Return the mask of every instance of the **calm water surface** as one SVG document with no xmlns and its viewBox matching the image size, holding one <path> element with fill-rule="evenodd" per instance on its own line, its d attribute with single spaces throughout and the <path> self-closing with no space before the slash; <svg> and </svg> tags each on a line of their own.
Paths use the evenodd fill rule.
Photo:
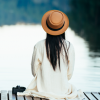
<svg viewBox="0 0 100 100">
<path fill-rule="evenodd" d="M 30 83 L 34 77 L 32 76 L 31 69 L 31 61 L 33 50 L 34 44 L 43 39 L 45 39 L 46 35 L 46 34 L 42 28 L 41 25 L 14 25 L 12 26 L 6 26 L 0 27 L 0 90 L 10 90 L 17 85 L 23 86 L 27 87 Z M 75 51 L 75 64 L 73 76 L 71 80 L 69 82 L 76 86 L 77 89 L 81 89 L 84 91 L 96 91 L 100 92 L 100 52 L 90 52 L 88 43 L 83 39 L 76 35 L 75 34 L 69 27 L 66 32 L 66 39 L 72 43 L 74 47 Z"/>
</svg>

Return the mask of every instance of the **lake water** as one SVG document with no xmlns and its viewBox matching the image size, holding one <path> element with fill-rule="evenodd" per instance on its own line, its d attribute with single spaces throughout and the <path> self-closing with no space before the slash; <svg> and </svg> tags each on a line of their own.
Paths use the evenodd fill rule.
<svg viewBox="0 0 100 100">
<path fill-rule="evenodd" d="M 46 38 L 46 34 L 41 25 L 26 25 L 22 24 L 22 25 L 17 24 L 17 25 L 6 26 L 0 27 L 0 90 L 10 90 L 17 85 L 23 86 L 27 87 L 30 83 L 34 77 L 33 76 L 31 72 L 31 61 L 33 50 L 34 45 L 39 41 Z M 75 63 L 74 72 L 72 78 L 69 82 L 75 85 L 77 89 L 81 89 L 84 91 L 93 91 L 100 92 L 100 53 L 92 52 L 89 51 L 89 46 L 87 42 L 83 39 L 75 34 L 70 28 L 68 28 L 65 33 L 66 33 L 66 39 L 72 43 L 74 47 L 75 51 Z M 98 56 L 93 56 L 96 55 Z"/>
</svg>

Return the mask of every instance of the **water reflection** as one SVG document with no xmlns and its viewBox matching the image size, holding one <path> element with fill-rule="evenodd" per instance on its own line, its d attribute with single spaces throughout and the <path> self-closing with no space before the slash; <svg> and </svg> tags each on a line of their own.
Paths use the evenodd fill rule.
<svg viewBox="0 0 100 100">
<path fill-rule="evenodd" d="M 42 28 L 41 25 L 13 25 L 11 26 L 4 26 L 0 28 L 0 89 L 9 89 L 11 90 L 13 86 L 19 85 L 27 87 L 33 78 L 31 71 L 31 61 L 33 50 L 34 44 L 43 39 L 45 39 L 46 35 L 46 34 Z M 100 89 L 100 72 L 99 74 L 100 68 L 100 53 L 98 52 L 94 52 L 89 50 L 89 46 L 88 42 L 84 40 L 84 39 L 78 36 L 69 28 L 68 29 L 66 32 L 66 39 L 70 41 L 73 45 L 75 49 L 75 66 L 73 76 L 71 80 L 70 79 L 70 83 L 74 84 L 77 88 L 78 90 L 79 88 L 82 89 L 84 91 L 99 91 Z M 5 82 L 10 85 L 5 85 L 4 86 Z"/>
<path fill-rule="evenodd" d="M 76 84 L 74 85 L 78 88 L 80 88 L 84 91 L 96 91 L 96 92 L 100 90 L 100 85 L 99 87 L 100 81 L 100 72 L 99 74 L 100 68 L 100 53 L 96 52 L 90 51 L 89 47 L 89 43 L 83 39 L 76 35 L 75 35 L 74 31 L 73 31 L 70 29 L 66 31 L 67 35 L 66 37 L 68 41 L 69 40 L 74 45 L 76 58 L 75 61 L 75 67 L 73 76 L 70 82 Z M 94 54 L 94 58 L 93 56 Z"/>
</svg>

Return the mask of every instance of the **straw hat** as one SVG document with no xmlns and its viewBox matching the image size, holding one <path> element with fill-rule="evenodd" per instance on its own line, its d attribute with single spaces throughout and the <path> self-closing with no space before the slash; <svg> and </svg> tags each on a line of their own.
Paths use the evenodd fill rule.
<svg viewBox="0 0 100 100">
<path fill-rule="evenodd" d="M 46 33 L 50 34 L 51 35 L 59 35 L 65 32 L 69 25 L 69 20 L 66 14 L 61 11 L 57 10 L 51 10 L 47 12 L 43 15 L 41 22 L 42 26 Z"/>
</svg>

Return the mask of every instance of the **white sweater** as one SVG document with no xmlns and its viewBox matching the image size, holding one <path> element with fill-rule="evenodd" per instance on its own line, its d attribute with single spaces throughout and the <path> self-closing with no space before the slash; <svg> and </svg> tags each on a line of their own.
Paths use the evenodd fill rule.
<svg viewBox="0 0 100 100">
<path fill-rule="evenodd" d="M 53 99 L 57 99 L 78 100 L 82 100 L 84 96 L 82 91 L 80 90 L 76 90 L 75 86 L 69 83 L 68 84 L 68 80 L 70 80 L 73 74 L 74 69 L 75 57 L 75 53 L 73 45 L 70 42 L 70 48 L 69 45 L 69 42 L 66 40 L 63 41 L 67 44 L 67 49 L 69 46 L 69 48 L 68 53 L 69 64 L 65 63 L 67 61 L 62 57 L 65 57 L 65 53 L 64 52 L 60 54 L 60 64 L 61 72 L 59 69 L 58 62 L 57 65 L 56 70 L 54 71 L 52 66 L 49 61 L 46 54 L 45 39 L 40 41 L 34 46 L 34 48 L 32 58 L 31 66 L 32 74 L 34 77 L 33 79 L 27 88 L 23 93 L 19 92 L 18 91 L 17 95 L 22 95 L 38 97 L 42 98 Z"/>
</svg>

